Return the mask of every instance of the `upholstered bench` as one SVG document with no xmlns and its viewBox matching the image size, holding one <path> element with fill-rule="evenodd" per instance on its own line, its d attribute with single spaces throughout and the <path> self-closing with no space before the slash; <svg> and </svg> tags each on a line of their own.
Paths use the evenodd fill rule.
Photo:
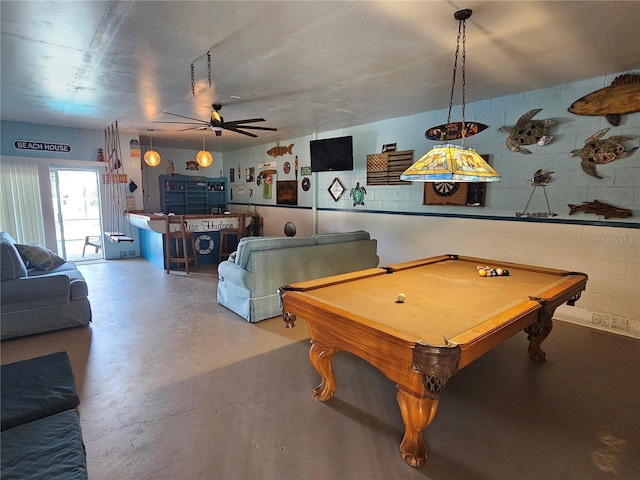
<svg viewBox="0 0 640 480">
<path fill-rule="evenodd" d="M 1 394 L 0 413 L 1 426 L 0 443 L 0 469 L 3 480 L 32 478 L 55 479 L 88 479 L 85 452 L 77 409 L 79 400 L 71 367 L 66 351 L 4 365 L 0 369 Z"/>
</svg>

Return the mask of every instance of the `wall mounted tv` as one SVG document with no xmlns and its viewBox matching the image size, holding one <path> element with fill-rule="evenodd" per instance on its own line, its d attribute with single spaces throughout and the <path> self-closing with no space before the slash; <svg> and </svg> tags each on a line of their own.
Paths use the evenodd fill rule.
<svg viewBox="0 0 640 480">
<path fill-rule="evenodd" d="M 310 148 L 311 168 L 312 172 L 337 171 L 353 170 L 353 141 L 352 136 L 341 137 L 310 141 Z"/>
</svg>

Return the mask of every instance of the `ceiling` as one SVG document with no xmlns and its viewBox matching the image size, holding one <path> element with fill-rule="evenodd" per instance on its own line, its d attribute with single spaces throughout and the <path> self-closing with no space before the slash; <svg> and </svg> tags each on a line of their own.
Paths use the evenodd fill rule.
<svg viewBox="0 0 640 480">
<path fill-rule="evenodd" d="M 464 7 L 474 11 L 467 23 L 466 98 L 469 102 L 640 69 L 640 2 L 580 1 L 424 1 L 414 2 L 392 1 L 288 2 L 262 1 L 36 2 L 1 1 L 1 120 L 103 130 L 117 120 L 120 131 L 140 134 L 143 142 L 151 134 L 154 146 L 201 149 L 204 134 L 207 150 L 226 151 L 448 107 L 458 22 L 452 15 Z M 221 104 L 225 122 L 262 116 L 267 121 L 253 125 L 278 128 L 277 132 L 258 132 L 258 139 L 225 130 L 220 138 L 210 130 L 180 131 L 191 126 L 153 122 L 179 120 L 163 111 L 208 120 L 213 102 Z M 211 87 L 208 80 L 207 52 L 211 53 Z M 192 92 L 190 64 L 194 63 L 194 96 Z M 453 104 L 460 104 L 460 79 Z"/>
</svg>

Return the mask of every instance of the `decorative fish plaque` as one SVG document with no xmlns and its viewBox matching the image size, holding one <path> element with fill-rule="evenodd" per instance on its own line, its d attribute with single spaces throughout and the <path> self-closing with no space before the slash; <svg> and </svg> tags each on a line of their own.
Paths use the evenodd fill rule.
<svg viewBox="0 0 640 480">
<path fill-rule="evenodd" d="M 633 216 L 631 210 L 618 207 L 596 200 L 592 202 L 585 202 L 581 205 L 568 204 L 570 211 L 569 215 L 573 215 L 577 212 L 581 212 L 591 214 L 602 215 L 605 219 L 612 218 L 625 218 Z"/>
<path fill-rule="evenodd" d="M 569 112 L 579 115 L 593 116 L 604 115 L 609 123 L 614 126 L 619 126 L 621 119 L 621 115 L 628 114 L 640 111 L 640 74 L 626 74 L 617 77 L 610 86 L 595 91 L 575 101 L 568 109 Z"/>
</svg>

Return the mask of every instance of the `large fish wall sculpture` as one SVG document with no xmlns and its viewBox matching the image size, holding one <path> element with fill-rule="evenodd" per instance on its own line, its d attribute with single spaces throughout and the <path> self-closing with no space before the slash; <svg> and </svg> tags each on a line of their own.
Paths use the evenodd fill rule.
<svg viewBox="0 0 640 480">
<path fill-rule="evenodd" d="M 590 214 L 603 215 L 605 219 L 614 218 L 625 218 L 633 216 L 631 210 L 618 207 L 596 200 L 592 202 L 585 202 L 581 205 L 569 204 L 570 209 L 569 216 L 579 212 Z"/>
<path fill-rule="evenodd" d="M 606 164 L 612 162 L 617 159 L 627 157 L 636 151 L 639 147 L 635 147 L 630 150 L 626 151 L 621 142 L 632 139 L 631 137 L 619 136 L 614 136 L 607 139 L 601 139 L 610 128 L 604 128 L 587 139 L 583 148 L 571 151 L 569 156 L 580 156 L 582 159 L 581 165 L 584 172 L 598 179 L 604 178 L 596 172 L 596 165 Z"/>
<path fill-rule="evenodd" d="M 604 115 L 609 123 L 614 126 L 619 126 L 621 119 L 621 115 L 628 114 L 640 111 L 640 74 L 625 74 L 619 76 L 612 82 L 611 86 L 600 89 L 589 94 L 575 101 L 568 109 L 569 112 L 579 115 L 593 116 Z"/>
<path fill-rule="evenodd" d="M 559 124 L 558 121 L 549 119 L 543 120 L 532 120 L 533 117 L 543 109 L 534 109 L 521 116 L 514 127 L 504 126 L 498 129 L 499 132 L 510 133 L 506 141 L 507 147 L 512 151 L 523 154 L 532 154 L 531 150 L 522 147 L 522 145 L 531 145 L 535 144 L 542 145 L 546 145 L 554 139 L 554 135 L 548 135 L 548 128 Z"/>
</svg>

